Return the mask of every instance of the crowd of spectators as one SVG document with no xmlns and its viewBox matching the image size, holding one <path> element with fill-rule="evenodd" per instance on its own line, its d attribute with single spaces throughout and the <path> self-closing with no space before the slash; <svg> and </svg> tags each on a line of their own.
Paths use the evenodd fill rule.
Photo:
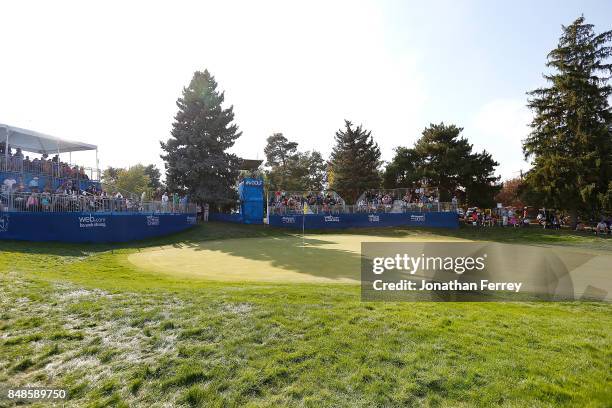
<svg viewBox="0 0 612 408">
<path fill-rule="evenodd" d="M 415 189 L 407 189 L 404 191 L 385 191 L 367 190 L 358 200 L 356 209 L 360 212 L 390 212 L 394 207 L 398 210 L 405 211 L 405 210 L 417 207 L 420 209 L 427 208 L 432 208 L 439 202 L 438 198 L 434 193 L 421 188 Z"/>
<path fill-rule="evenodd" d="M 269 205 L 273 212 L 279 214 L 298 213 L 304 211 L 304 204 L 307 204 L 307 211 L 318 213 L 322 212 L 326 213 L 339 212 L 345 203 L 335 194 L 330 192 L 317 192 L 295 193 L 277 191 L 270 199 Z"/>
<path fill-rule="evenodd" d="M 35 158 L 31 159 L 29 156 L 25 156 L 20 148 L 17 148 L 14 153 L 10 145 L 7 152 L 6 142 L 0 142 L 0 170 L 3 171 L 19 173 L 26 173 L 42 175 L 46 175 L 54 177 L 83 180 L 89 180 L 90 178 L 87 174 L 84 167 L 74 166 L 64 162 L 60 161 L 59 155 L 55 155 L 50 159 L 48 154 L 44 154 L 39 158 Z"/>
<path fill-rule="evenodd" d="M 31 182 L 27 188 L 22 182 L 9 177 L 0 186 L 0 211 L 58 212 L 146 212 L 186 212 L 188 208 L 188 196 L 180 197 L 177 193 L 170 195 L 165 192 L 160 192 L 158 198 L 154 195 L 153 200 L 148 200 L 144 192 L 140 197 L 130 194 L 123 195 L 120 191 L 106 190 L 102 189 L 99 183 L 91 183 L 84 189 L 80 189 L 78 183 L 71 180 L 66 180 L 55 189 L 51 188 L 49 182 L 43 189 Z"/>
<path fill-rule="evenodd" d="M 481 209 L 474 207 L 468 208 L 464 215 L 460 210 L 460 217 L 464 219 L 465 223 L 473 226 L 484 227 L 499 226 L 504 227 L 523 228 L 537 226 L 546 229 L 560 229 L 566 227 L 573 227 L 569 215 L 562 215 L 557 211 L 549 209 L 545 209 L 535 210 L 529 207 L 518 208 L 510 207 L 504 207 L 493 209 Z M 608 235 L 612 234 L 612 218 L 608 217 L 603 217 L 598 221 L 586 222 L 580 219 L 577 220 L 575 229 L 578 231 L 591 231 L 598 235 Z"/>
</svg>

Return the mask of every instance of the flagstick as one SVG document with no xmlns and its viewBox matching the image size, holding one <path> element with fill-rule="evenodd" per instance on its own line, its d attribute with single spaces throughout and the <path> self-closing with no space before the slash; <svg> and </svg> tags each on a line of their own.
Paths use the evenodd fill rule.
<svg viewBox="0 0 612 408">
<path fill-rule="evenodd" d="M 303 229 L 302 239 L 303 243 L 302 248 L 304 248 L 305 244 L 305 205 L 303 211 L 303 221 L 302 225 Z"/>
</svg>

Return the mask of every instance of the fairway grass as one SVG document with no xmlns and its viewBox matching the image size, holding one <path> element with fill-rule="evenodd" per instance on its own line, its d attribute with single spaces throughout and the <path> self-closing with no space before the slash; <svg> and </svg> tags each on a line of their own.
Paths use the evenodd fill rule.
<svg viewBox="0 0 612 408">
<path fill-rule="evenodd" d="M 63 387 L 70 391 L 66 406 L 144 406 L 148 407 L 207 406 L 404 407 L 408 406 L 609 407 L 612 401 L 612 305 L 605 303 L 362 303 L 357 285 L 335 283 L 354 282 L 359 273 L 350 266 L 358 258 L 361 236 L 371 240 L 426 240 L 487 239 L 501 242 L 561 246 L 604 253 L 612 250 L 611 240 L 554 231 L 461 229 L 454 231 L 392 229 L 344 232 L 308 234 L 304 249 L 299 236 L 271 228 L 210 223 L 173 237 L 129 245 L 87 246 L 2 242 L 0 248 L 0 384 L 14 387 L 28 385 Z M 229 270 L 242 270 L 249 278 L 220 281 Z M 203 273 L 202 264 L 217 272 Z M 0 400 L 0 406 L 9 406 L 7 400 Z"/>
</svg>

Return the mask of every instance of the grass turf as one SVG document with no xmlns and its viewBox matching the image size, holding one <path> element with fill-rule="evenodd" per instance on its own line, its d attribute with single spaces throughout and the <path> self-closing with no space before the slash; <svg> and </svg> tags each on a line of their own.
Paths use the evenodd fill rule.
<svg viewBox="0 0 612 408">
<path fill-rule="evenodd" d="M 229 238 L 267 242 L 302 240 L 285 231 L 268 228 L 211 223 L 175 237 L 129 245 L 89 246 L 3 242 L 0 248 L 0 383 L 11 386 L 50 385 L 69 388 L 69 406 L 491 406 L 610 406 L 612 399 L 612 305 L 600 303 L 360 303 L 358 286 L 321 283 L 213 282 L 185 275 L 164 273 L 135 266 L 127 259 L 168 246 L 192 251 Z M 401 228 L 352 232 L 382 239 L 485 239 L 506 242 L 558 245 L 610 252 L 612 240 L 555 231 L 534 230 L 464 229 L 453 231 L 406 230 Z M 355 239 L 350 232 L 310 235 L 309 239 L 333 242 L 320 245 L 297 265 L 287 254 L 262 246 L 251 254 L 238 253 L 240 245 L 222 252 L 224 257 L 253 258 L 284 270 L 316 267 L 326 253 L 341 260 L 346 248 L 335 248 L 333 243 L 344 239 L 349 248 Z"/>
</svg>

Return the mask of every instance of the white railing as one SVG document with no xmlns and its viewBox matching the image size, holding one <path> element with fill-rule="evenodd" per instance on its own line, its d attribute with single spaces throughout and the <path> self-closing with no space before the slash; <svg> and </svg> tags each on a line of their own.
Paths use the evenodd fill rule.
<svg viewBox="0 0 612 408">
<path fill-rule="evenodd" d="M 28 173 L 34 175 L 48 176 L 54 178 L 60 178 L 83 181 L 91 180 L 92 181 L 100 181 L 100 176 L 99 171 L 93 168 L 78 166 L 74 166 L 64 163 L 58 163 L 51 160 L 45 160 L 37 159 L 29 161 L 15 155 L 11 156 L 0 155 L 0 171 L 19 173 Z"/>
<path fill-rule="evenodd" d="M 196 206 L 192 203 L 179 203 L 152 201 L 141 201 L 122 198 L 116 198 L 88 195 L 75 195 L 40 193 L 1 193 L 0 198 L 0 211 L 9 212 L 110 212 L 157 213 L 183 213 L 196 214 Z"/>
<path fill-rule="evenodd" d="M 278 202 L 282 202 L 286 200 L 295 201 L 303 201 L 315 203 L 321 203 L 324 201 L 330 201 L 344 205 L 345 201 L 338 193 L 332 190 L 314 191 L 286 191 L 282 190 L 280 191 L 267 191 L 267 196 L 271 204 Z"/>
</svg>

